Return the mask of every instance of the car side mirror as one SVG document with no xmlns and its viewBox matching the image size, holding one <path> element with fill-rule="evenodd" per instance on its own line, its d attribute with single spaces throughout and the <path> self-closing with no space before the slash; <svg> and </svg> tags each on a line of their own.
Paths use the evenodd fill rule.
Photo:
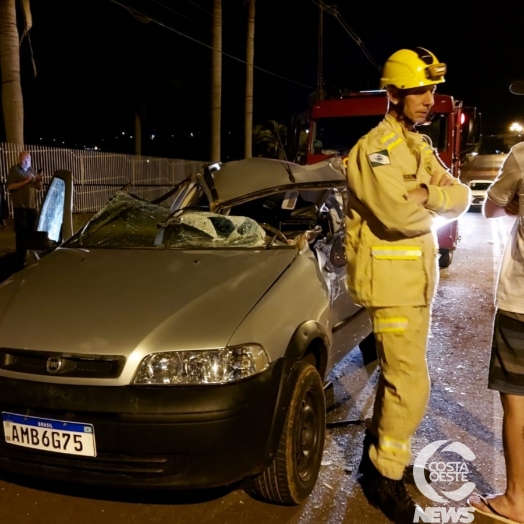
<svg viewBox="0 0 524 524">
<path fill-rule="evenodd" d="M 28 249 L 36 251 L 44 251 L 46 252 L 54 250 L 60 243 L 50 239 L 47 231 L 34 231 L 28 239 L 27 244 Z"/>
<path fill-rule="evenodd" d="M 345 248 L 341 235 L 338 235 L 334 238 L 330 255 L 330 263 L 335 267 L 342 267 L 346 265 Z"/>
</svg>

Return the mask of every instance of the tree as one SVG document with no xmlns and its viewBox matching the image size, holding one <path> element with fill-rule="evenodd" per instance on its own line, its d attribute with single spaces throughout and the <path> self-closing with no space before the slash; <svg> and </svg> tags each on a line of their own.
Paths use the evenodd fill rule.
<svg viewBox="0 0 524 524">
<path fill-rule="evenodd" d="M 0 66 L 2 77 L 2 107 L 7 142 L 24 144 L 24 115 L 23 100 L 20 77 L 20 70 L 19 35 L 17 27 L 16 8 L 15 0 L 0 0 Z M 30 4 L 26 1 L 24 5 L 24 9 Z"/>
<path fill-rule="evenodd" d="M 244 156 L 249 159 L 252 155 L 253 125 L 253 75 L 254 53 L 255 12 L 255 0 L 244 0 L 244 4 L 248 5 L 248 23 L 246 49 L 246 86 L 245 109 L 245 151 Z"/>
<path fill-rule="evenodd" d="M 254 128 L 253 133 L 255 143 L 260 147 L 261 151 L 260 156 L 283 160 L 287 160 L 287 148 L 288 142 L 287 138 L 288 134 L 288 130 L 286 126 L 274 120 L 268 120 L 267 124 L 263 125 L 258 125 Z"/>
<path fill-rule="evenodd" d="M 211 110 L 211 137 L 210 160 L 214 162 L 220 161 L 221 151 L 220 135 L 221 125 L 221 115 L 222 61 L 222 0 L 214 0 L 213 15 L 212 59 L 212 69 L 211 73 L 212 77 Z"/>
</svg>

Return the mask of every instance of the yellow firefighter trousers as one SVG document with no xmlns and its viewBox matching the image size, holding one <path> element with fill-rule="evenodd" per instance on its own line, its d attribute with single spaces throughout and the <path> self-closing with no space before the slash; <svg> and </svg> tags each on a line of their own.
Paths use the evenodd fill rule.
<svg viewBox="0 0 524 524">
<path fill-rule="evenodd" d="M 378 445 L 371 445 L 369 452 L 372 462 L 382 475 L 395 480 L 401 479 L 405 468 L 411 460 L 411 437 L 424 417 L 429 399 L 430 383 L 426 358 L 426 348 L 431 315 L 431 305 L 419 307 L 402 307 L 368 308 L 377 342 L 377 351 L 381 370 L 371 423 L 368 429 L 378 437 Z"/>
</svg>

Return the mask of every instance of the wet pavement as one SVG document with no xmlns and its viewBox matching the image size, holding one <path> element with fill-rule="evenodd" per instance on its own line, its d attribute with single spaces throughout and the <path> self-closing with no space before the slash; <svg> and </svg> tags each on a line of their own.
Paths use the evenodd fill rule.
<svg viewBox="0 0 524 524">
<path fill-rule="evenodd" d="M 126 522 L 130 523 L 225 524 L 273 523 L 278 524 L 380 524 L 389 522 L 382 514 L 367 503 L 359 486 L 356 470 L 360 457 L 363 432 L 362 420 L 370 414 L 378 373 L 376 360 L 369 361 L 357 348 L 332 371 L 327 437 L 321 470 L 315 490 L 306 502 L 297 507 L 282 507 L 257 501 L 239 485 L 219 490 L 186 492 L 113 490 L 53 483 L 0 474 L 0 522 L 36 524 L 74 524 Z M 461 240 L 450 268 L 440 271 L 440 282 L 434 312 L 428 355 L 432 384 L 430 406 L 413 442 L 414 455 L 431 443 L 442 440 L 464 444 L 474 453 L 475 459 L 467 461 L 467 481 L 475 483 L 477 493 L 491 493 L 503 489 L 505 480 L 501 435 L 501 411 L 498 395 L 486 388 L 493 315 L 493 296 L 496 277 L 504 243 L 512 223 L 510 218 L 485 220 L 479 212 L 469 212 L 460 221 Z M 443 504 L 429 500 L 414 486 L 410 486 L 410 492 L 422 506 L 465 507 L 464 500 L 455 502 L 447 498 Z M 438 495 L 458 487 L 447 482 L 435 482 L 431 484 Z M 492 522 L 488 517 L 475 515 L 474 523 L 485 524 Z M 440 451 L 442 460 L 451 461 L 450 455 Z M 0 231 L 0 244 L 7 233 Z"/>
</svg>

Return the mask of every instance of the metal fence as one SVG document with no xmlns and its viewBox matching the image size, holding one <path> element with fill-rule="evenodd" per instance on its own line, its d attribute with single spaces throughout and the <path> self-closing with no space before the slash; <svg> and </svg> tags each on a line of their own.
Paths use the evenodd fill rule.
<svg viewBox="0 0 524 524">
<path fill-rule="evenodd" d="M 87 213 L 96 212 L 107 203 L 117 190 L 127 185 L 129 192 L 147 200 L 152 200 L 164 194 L 177 183 L 200 170 L 204 162 L 140 156 L 112 153 L 93 150 L 78 150 L 40 146 L 0 143 L 0 181 L 4 187 L 10 167 L 18 163 L 18 155 L 23 150 L 31 153 L 33 169 L 43 169 L 44 183 L 44 191 L 39 192 L 42 199 L 55 171 L 64 169 L 73 172 L 74 190 L 73 213 Z M 165 205 L 169 205 L 170 201 L 166 200 Z"/>
</svg>

